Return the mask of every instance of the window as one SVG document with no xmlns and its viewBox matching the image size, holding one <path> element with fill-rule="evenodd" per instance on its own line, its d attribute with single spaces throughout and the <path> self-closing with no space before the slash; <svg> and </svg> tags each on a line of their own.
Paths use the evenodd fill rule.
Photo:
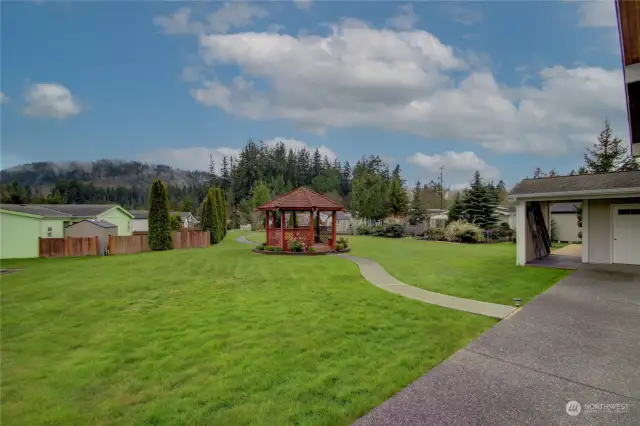
<svg viewBox="0 0 640 426">
<path fill-rule="evenodd" d="M 618 211 L 618 215 L 640 215 L 640 209 L 619 209 Z"/>
<path fill-rule="evenodd" d="M 47 237 L 51 238 L 52 236 L 52 227 L 48 227 L 47 230 Z"/>
</svg>

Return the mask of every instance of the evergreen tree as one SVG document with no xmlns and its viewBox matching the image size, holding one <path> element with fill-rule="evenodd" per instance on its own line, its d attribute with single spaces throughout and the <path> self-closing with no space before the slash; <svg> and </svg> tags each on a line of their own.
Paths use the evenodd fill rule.
<svg viewBox="0 0 640 426">
<path fill-rule="evenodd" d="M 212 244 L 216 244 L 222 241 L 226 232 L 226 219 L 223 217 L 225 200 L 220 188 L 216 187 L 211 189 L 210 192 L 212 216 Z"/>
<path fill-rule="evenodd" d="M 152 185 L 149 198 L 148 235 L 148 241 L 149 247 L 153 250 L 168 250 L 172 249 L 172 232 L 167 193 L 166 187 L 162 181 L 155 179 Z"/>
<path fill-rule="evenodd" d="M 215 243 L 214 238 L 215 227 L 214 220 L 214 190 L 212 187 L 208 192 L 201 206 L 200 213 L 200 223 L 201 231 L 209 233 L 210 237 L 210 243 L 213 244 Z"/>
<path fill-rule="evenodd" d="M 408 197 L 404 186 L 404 182 L 400 174 L 400 167 L 398 164 L 393 172 L 390 183 L 388 196 L 389 202 L 389 210 L 391 215 L 398 216 L 402 216 L 407 213 L 408 203 Z"/>
<path fill-rule="evenodd" d="M 412 225 L 417 225 L 424 222 L 428 217 L 427 212 L 424 206 L 423 201 L 421 197 L 422 193 L 422 186 L 419 180 L 414 187 L 408 215 L 409 215 L 409 220 Z"/>
<path fill-rule="evenodd" d="M 464 215 L 468 221 L 475 224 L 484 229 L 488 229 L 495 225 L 496 220 L 495 215 L 495 211 L 496 203 L 494 194 L 490 192 L 486 185 L 484 185 L 479 171 L 476 171 L 470 187 L 466 192 L 463 199 Z"/>
<path fill-rule="evenodd" d="M 455 199 L 453 204 L 449 210 L 448 215 L 448 221 L 455 221 L 466 220 L 465 213 L 465 208 L 463 202 L 463 198 L 459 190 L 456 194 Z"/>
<path fill-rule="evenodd" d="M 605 126 L 598 138 L 598 140 L 591 149 L 587 149 L 584 155 L 586 173 L 597 173 L 616 172 L 634 170 L 638 170 L 638 165 L 633 158 L 629 156 L 628 149 L 620 139 L 614 136 L 608 120 L 605 120 Z"/>
</svg>

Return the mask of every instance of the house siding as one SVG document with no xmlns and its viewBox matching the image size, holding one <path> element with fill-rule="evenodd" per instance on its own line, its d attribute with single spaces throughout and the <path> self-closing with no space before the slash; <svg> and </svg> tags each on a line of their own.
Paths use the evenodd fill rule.
<svg viewBox="0 0 640 426">
<path fill-rule="evenodd" d="M 640 203 L 640 198 L 617 198 L 615 199 L 589 199 L 588 206 L 589 211 L 588 215 L 589 219 L 588 227 L 589 237 L 588 247 L 589 253 L 589 263 L 601 263 L 610 264 L 614 260 L 611 258 L 612 238 L 612 227 L 611 204 L 629 204 Z"/>
<path fill-rule="evenodd" d="M 147 232 L 148 230 L 148 219 L 133 219 L 132 222 L 132 231 L 143 232 Z"/>
<path fill-rule="evenodd" d="M 125 236 L 132 235 L 132 223 L 133 219 L 127 215 L 124 211 L 118 208 L 114 208 L 97 216 L 96 218 L 105 220 L 117 226 L 118 228 L 118 236 Z"/>
<path fill-rule="evenodd" d="M 41 224 L 39 218 L 28 217 L 0 212 L 0 259 L 31 258 L 37 258 L 39 255 L 39 238 L 41 230 Z"/>
<path fill-rule="evenodd" d="M 578 234 L 579 231 L 577 214 L 575 213 L 558 213 L 552 214 L 552 219 L 555 224 L 555 238 L 559 241 L 567 241 L 571 242 L 576 241 L 580 241 Z"/>
<path fill-rule="evenodd" d="M 39 236 L 42 238 L 64 238 L 64 229 L 63 220 L 48 219 L 40 219 L 40 231 Z M 52 230 L 51 236 L 48 235 L 48 230 L 49 226 Z"/>
</svg>

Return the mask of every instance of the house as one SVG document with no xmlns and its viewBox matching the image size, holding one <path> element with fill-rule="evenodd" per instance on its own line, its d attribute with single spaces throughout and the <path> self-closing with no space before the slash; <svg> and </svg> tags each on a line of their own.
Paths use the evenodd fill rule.
<svg viewBox="0 0 640 426">
<path fill-rule="evenodd" d="M 148 211 L 144 210 L 131 210 L 130 212 L 133 216 L 132 228 L 133 232 L 148 232 Z M 170 212 L 170 215 L 180 215 L 182 222 L 182 228 L 189 228 L 197 226 L 200 222 L 189 212 Z"/>
<path fill-rule="evenodd" d="M 65 228 L 73 223 L 88 219 L 100 219 L 117 226 L 117 235 L 131 235 L 132 215 L 119 205 L 69 205 L 1 204 L 0 209 L 0 259 L 21 258 L 34 258 L 39 256 L 38 238 L 65 238 Z"/>
<path fill-rule="evenodd" d="M 496 226 L 498 226 L 502 223 L 508 224 L 511 229 L 515 229 L 515 212 L 511 211 L 510 207 L 502 206 L 497 206 L 495 212 L 496 222 Z"/>
<path fill-rule="evenodd" d="M 580 206 L 580 203 L 573 202 L 571 203 L 557 203 L 551 204 L 550 209 L 552 224 L 552 239 L 556 241 L 567 242 L 575 242 L 580 241 L 579 233 L 581 229 L 578 226 L 578 221 L 577 210 Z"/>
<path fill-rule="evenodd" d="M 624 1 L 616 0 L 618 23 L 618 27 L 622 50 L 623 70 L 628 103 L 629 127 L 631 139 L 631 151 L 633 156 L 640 156 L 640 45 L 639 41 L 640 27 L 640 2 L 636 1 Z"/>
<path fill-rule="evenodd" d="M 87 219 L 68 225 L 65 229 L 65 237 L 88 237 L 97 236 L 99 240 L 99 255 L 104 255 L 108 247 L 109 236 L 118 236 L 118 227 L 112 223 L 99 219 Z"/>
<path fill-rule="evenodd" d="M 609 264 L 629 264 L 640 265 L 640 171 L 621 172 L 552 177 L 533 179 L 524 179 L 513 188 L 509 196 L 516 204 L 517 265 L 525 265 L 536 260 L 544 261 L 550 255 L 550 221 L 551 215 L 550 204 L 556 202 L 582 203 L 582 256 L 575 262 Z"/>
</svg>

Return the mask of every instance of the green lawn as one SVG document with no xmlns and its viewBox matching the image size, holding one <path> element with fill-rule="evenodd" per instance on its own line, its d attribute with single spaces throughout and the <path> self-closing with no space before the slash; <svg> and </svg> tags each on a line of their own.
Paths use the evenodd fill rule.
<svg viewBox="0 0 640 426">
<path fill-rule="evenodd" d="M 393 239 L 365 236 L 346 236 L 351 243 L 351 254 L 369 258 L 381 264 L 391 275 L 408 284 L 436 292 L 483 301 L 512 305 L 514 297 L 521 298 L 523 303 L 531 299 L 571 273 L 570 271 L 533 267 L 516 267 L 516 245 L 510 242 L 506 243 L 478 244 L 473 245 L 415 240 L 411 238 Z M 260 242 L 264 241 L 264 233 L 253 232 L 246 237 L 253 241 Z"/>
<path fill-rule="evenodd" d="M 95 258 L 43 259 L 3 262 L 3 267 L 24 269 L 2 277 L 2 425 L 146 425 L 345 425 L 364 414 L 460 348 L 496 322 L 491 319 L 429 305 L 390 294 L 365 282 L 352 262 L 331 256 L 305 257 L 267 256 L 251 253 L 249 245 L 232 242 L 237 232 L 213 248 Z M 378 243 L 353 238 L 360 254 L 374 251 Z"/>
</svg>

